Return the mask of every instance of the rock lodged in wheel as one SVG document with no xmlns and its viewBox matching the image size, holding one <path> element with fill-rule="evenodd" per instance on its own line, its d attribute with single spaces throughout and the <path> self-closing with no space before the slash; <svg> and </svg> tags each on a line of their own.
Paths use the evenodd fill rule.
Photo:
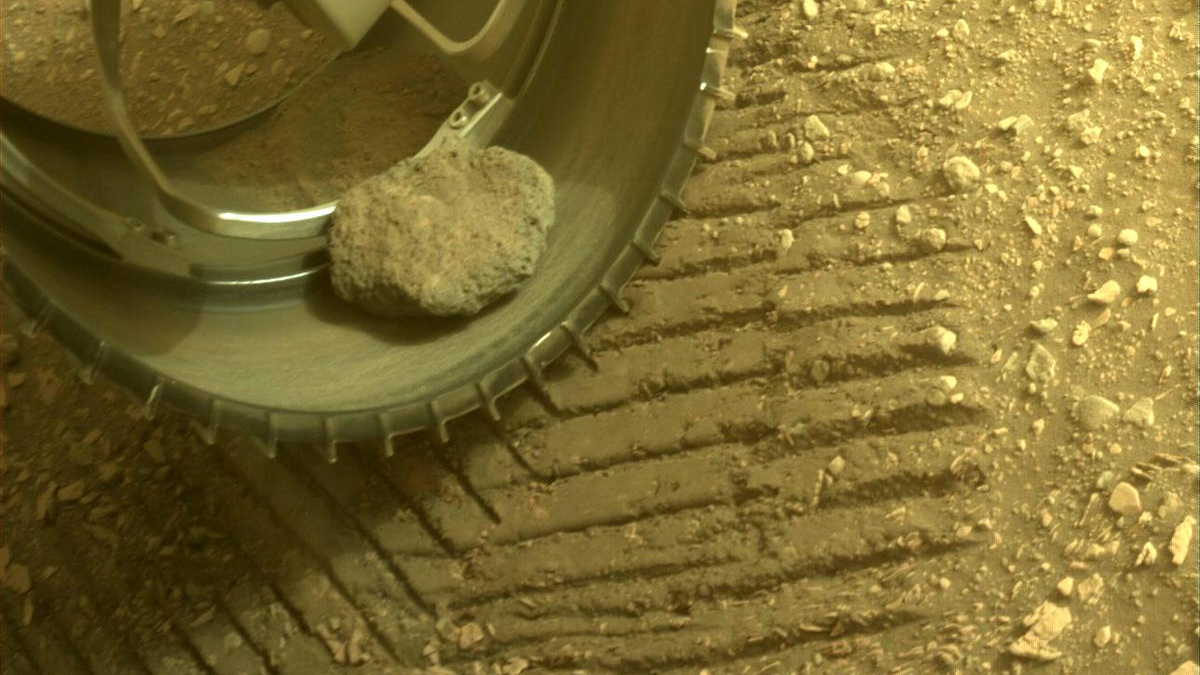
<svg viewBox="0 0 1200 675">
<path fill-rule="evenodd" d="M 338 296 L 372 313 L 387 316 L 431 315 L 442 316 L 470 316 L 512 291 L 531 274 L 546 245 L 546 234 L 554 219 L 554 188 L 552 178 L 531 158 L 496 146 L 480 150 L 460 143 L 442 145 L 425 156 L 405 159 L 388 171 L 347 190 L 339 202 L 330 231 L 331 280 Z"/>
</svg>

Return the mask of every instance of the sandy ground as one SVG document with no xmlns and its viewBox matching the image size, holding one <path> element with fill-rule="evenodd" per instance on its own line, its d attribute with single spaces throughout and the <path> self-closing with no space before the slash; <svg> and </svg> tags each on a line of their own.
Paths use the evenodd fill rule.
<svg viewBox="0 0 1200 675">
<path fill-rule="evenodd" d="M 330 467 L 307 448 L 292 448 L 273 463 L 234 437 L 207 448 L 172 414 L 150 423 L 109 383 L 82 386 L 61 350 L 46 338 L 5 340 L 1 651 L 5 673 L 637 673 L 761 675 L 777 673 L 1015 673 L 1169 675 L 1197 660 L 1196 454 L 1196 116 L 1194 3 L 1174 1 L 1007 0 L 1003 3 L 757 0 L 741 4 L 741 24 L 752 34 L 733 59 L 737 100 L 718 112 L 710 141 L 718 156 L 698 170 L 685 195 L 692 212 L 669 223 L 660 242 L 662 264 L 644 270 L 626 292 L 634 311 L 605 320 L 592 334 L 599 368 L 568 357 L 549 369 L 549 399 L 522 390 L 502 401 L 503 424 L 464 419 L 446 448 L 414 438 L 389 459 L 359 447 Z"/>
</svg>

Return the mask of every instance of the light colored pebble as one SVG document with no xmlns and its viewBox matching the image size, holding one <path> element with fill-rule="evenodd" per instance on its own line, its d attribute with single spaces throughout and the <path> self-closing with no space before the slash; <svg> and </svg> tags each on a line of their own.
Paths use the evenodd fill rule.
<svg viewBox="0 0 1200 675">
<path fill-rule="evenodd" d="M 1095 647 L 1099 649 L 1105 647 L 1111 642 L 1112 636 L 1112 628 L 1108 625 L 1103 625 L 1095 634 L 1092 641 Z"/>
<path fill-rule="evenodd" d="M 1138 490 L 1128 482 L 1122 481 L 1115 486 L 1109 497 L 1108 506 L 1112 511 L 1123 516 L 1134 517 L 1142 513 L 1142 506 Z"/>
<path fill-rule="evenodd" d="M 1143 295 L 1152 295 L 1156 293 L 1158 289 L 1158 283 L 1156 278 L 1151 276 L 1143 275 L 1138 280 L 1136 283 L 1136 292 Z"/>
<path fill-rule="evenodd" d="M 1122 419 L 1126 422 L 1143 429 L 1153 427 L 1155 423 L 1154 400 L 1149 397 L 1141 397 L 1123 413 Z"/>
<path fill-rule="evenodd" d="M 1128 247 L 1132 247 L 1138 242 L 1139 236 L 1137 231 L 1129 228 L 1121 229 L 1117 236 L 1117 241 L 1121 246 Z"/>
<path fill-rule="evenodd" d="M 830 131 L 817 115 L 811 115 L 806 118 L 803 126 L 806 139 L 811 140 L 822 140 L 830 138 Z"/>
<path fill-rule="evenodd" d="M 1111 304 L 1117 300 L 1120 296 L 1121 290 L 1119 283 L 1110 279 L 1103 284 L 1098 288 L 1086 297 L 1094 303 L 1106 305 Z"/>
<path fill-rule="evenodd" d="M 1077 402 L 1073 409 L 1074 417 L 1081 427 L 1089 431 L 1095 431 L 1101 429 L 1114 417 L 1120 412 L 1119 407 L 1111 401 L 1098 395 L 1089 395 Z"/>
<path fill-rule="evenodd" d="M 259 28 L 250 32 L 245 39 L 245 46 L 247 51 L 252 55 L 259 56 L 267 53 L 271 44 L 271 30 L 263 28 Z"/>
<path fill-rule="evenodd" d="M 1075 585 L 1075 581 L 1073 577 L 1068 576 L 1060 580 L 1056 586 L 1057 593 L 1063 597 L 1068 597 L 1072 595 Z"/>
<path fill-rule="evenodd" d="M 1172 556 L 1171 563 L 1176 566 L 1182 565 L 1191 549 L 1191 541 L 1193 537 L 1196 523 L 1196 519 L 1189 514 L 1177 525 L 1168 545 L 1168 551 Z"/>
<path fill-rule="evenodd" d="M 965 191 L 975 186 L 981 178 L 981 172 L 978 166 L 969 158 L 962 156 L 955 156 L 945 161 L 943 165 L 943 173 L 950 186 L 956 191 Z"/>
</svg>

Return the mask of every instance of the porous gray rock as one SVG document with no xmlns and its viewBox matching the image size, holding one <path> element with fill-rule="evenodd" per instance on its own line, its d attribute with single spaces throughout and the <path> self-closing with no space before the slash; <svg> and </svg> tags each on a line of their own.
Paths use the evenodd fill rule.
<svg viewBox="0 0 1200 675">
<path fill-rule="evenodd" d="M 537 261 L 545 249 L 547 232 L 554 219 L 554 187 L 552 179 L 532 158 L 496 146 L 480 150 L 458 142 L 445 144 L 425 156 L 405 159 L 391 169 L 352 188 L 341 197 L 330 230 L 331 281 L 338 296 L 374 314 L 393 317 L 417 315 L 468 316 L 515 290 L 520 283 L 532 275 Z"/>
</svg>

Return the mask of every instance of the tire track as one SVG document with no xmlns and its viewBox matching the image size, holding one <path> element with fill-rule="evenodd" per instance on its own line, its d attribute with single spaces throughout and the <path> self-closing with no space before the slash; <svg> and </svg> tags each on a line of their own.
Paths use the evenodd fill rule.
<svg viewBox="0 0 1200 675">
<path fill-rule="evenodd" d="M 974 517 L 994 461 L 980 456 L 996 401 L 986 383 L 992 336 L 973 333 L 971 311 L 955 303 L 969 291 L 974 250 L 938 177 L 920 167 L 899 114 L 917 104 L 898 82 L 871 79 L 875 62 L 905 55 L 865 47 L 841 21 L 813 20 L 807 33 L 846 48 L 812 57 L 789 27 L 797 3 L 749 0 L 742 24 L 759 31 L 735 57 L 741 94 L 718 107 L 709 141 L 717 157 L 699 169 L 683 195 L 691 213 L 670 222 L 661 234 L 662 259 L 624 289 L 633 313 L 604 319 L 589 335 L 594 360 L 561 359 L 546 370 L 544 389 L 527 388 L 497 402 L 504 420 L 464 419 L 447 447 L 423 438 L 397 438 L 390 459 L 367 447 L 344 448 L 333 466 L 310 448 L 287 447 L 273 464 L 236 438 L 202 449 L 172 416 L 158 427 L 138 424 L 124 442 L 138 448 L 157 427 L 169 457 L 164 463 L 135 450 L 117 455 L 122 478 L 103 487 L 92 505 L 112 510 L 95 524 L 131 540 L 110 554 L 126 564 L 95 570 L 69 558 L 93 545 L 88 529 L 52 532 L 50 549 L 25 513 L 18 558 L 63 563 L 57 575 L 34 579 L 33 597 L 93 594 L 90 611 L 37 606 L 33 624 L 18 623 L 23 598 L 4 590 L 4 637 L 15 631 L 29 667 L 57 673 L 147 672 L 142 663 L 185 654 L 202 673 L 296 675 L 335 672 L 387 673 L 444 664 L 455 672 L 766 673 L 844 668 L 884 673 L 930 641 L 926 629 L 946 607 L 971 610 L 935 581 L 987 539 Z M 147 626 L 168 626 L 159 644 L 93 627 L 100 608 L 133 607 Z M 815 114 L 830 133 L 806 129 Z M 134 560 L 151 571 L 130 576 Z"/>
</svg>

